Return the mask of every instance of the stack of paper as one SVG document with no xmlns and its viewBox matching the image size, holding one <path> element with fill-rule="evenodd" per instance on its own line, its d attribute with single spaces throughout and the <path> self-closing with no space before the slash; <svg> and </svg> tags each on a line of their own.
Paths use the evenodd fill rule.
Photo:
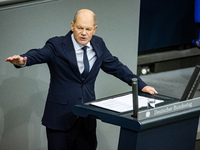
<svg viewBox="0 0 200 150">
<path fill-rule="evenodd" d="M 124 112 L 128 111 L 133 110 L 133 102 L 132 93 L 130 94 L 118 97 L 105 100 L 89 103 L 92 105 L 93 105 L 107 109 L 118 112 Z M 147 105 L 147 100 L 151 98 L 144 97 L 142 96 L 138 96 L 138 102 L 139 108 L 144 107 L 148 106 Z M 156 100 L 155 104 L 163 102 L 163 100 Z"/>
</svg>

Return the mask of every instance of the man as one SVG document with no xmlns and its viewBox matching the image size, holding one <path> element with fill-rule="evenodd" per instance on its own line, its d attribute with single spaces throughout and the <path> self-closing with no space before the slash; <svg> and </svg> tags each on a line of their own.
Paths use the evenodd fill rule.
<svg viewBox="0 0 200 150">
<path fill-rule="evenodd" d="M 19 68 L 36 64 L 47 63 L 50 71 L 50 84 L 43 118 L 42 119 L 42 124 L 46 127 L 48 143 L 48 150 L 58 150 L 62 149 L 69 150 L 95 150 L 97 146 L 96 135 L 96 119 L 78 117 L 71 112 L 74 105 L 83 103 L 95 100 L 94 85 L 97 76 L 100 69 L 115 76 L 130 85 L 132 82 L 132 78 L 138 78 L 138 90 L 152 94 L 154 94 L 158 92 L 152 87 L 146 85 L 139 77 L 135 75 L 124 65 L 116 57 L 112 56 L 106 47 L 105 44 L 101 38 L 94 35 L 97 28 L 95 15 L 91 10 L 84 9 L 77 12 L 71 25 L 71 31 L 65 36 L 50 38 L 42 49 L 33 49 L 22 55 L 15 55 L 6 59 L 6 60 Z"/>
</svg>

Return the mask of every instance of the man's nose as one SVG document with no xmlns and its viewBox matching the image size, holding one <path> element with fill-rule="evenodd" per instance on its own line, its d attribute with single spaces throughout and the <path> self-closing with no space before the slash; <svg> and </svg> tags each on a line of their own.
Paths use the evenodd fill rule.
<svg viewBox="0 0 200 150">
<path fill-rule="evenodd" d="M 86 29 L 83 29 L 82 32 L 83 35 L 86 35 Z"/>
</svg>

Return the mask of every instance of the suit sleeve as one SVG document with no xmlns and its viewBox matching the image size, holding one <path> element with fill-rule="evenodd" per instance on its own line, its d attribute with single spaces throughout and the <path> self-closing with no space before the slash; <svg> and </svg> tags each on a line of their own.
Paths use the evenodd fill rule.
<svg viewBox="0 0 200 150">
<path fill-rule="evenodd" d="M 48 40 L 43 48 L 39 49 L 32 49 L 27 52 L 26 53 L 21 55 L 23 57 L 27 57 L 27 59 L 26 66 L 30 66 L 36 64 L 47 63 L 52 60 L 54 59 L 56 51 L 55 52 L 54 44 L 50 41 L 52 40 Z"/>
<path fill-rule="evenodd" d="M 111 74 L 125 82 L 129 85 L 131 86 L 132 84 L 132 80 L 133 78 L 137 78 L 138 80 L 138 89 L 141 91 L 147 84 L 138 76 L 132 73 L 130 69 L 127 66 L 120 62 L 118 58 L 112 55 L 106 47 L 104 43 L 103 45 L 104 52 L 103 56 L 103 60 L 101 68 L 104 71 L 109 74 Z"/>
</svg>

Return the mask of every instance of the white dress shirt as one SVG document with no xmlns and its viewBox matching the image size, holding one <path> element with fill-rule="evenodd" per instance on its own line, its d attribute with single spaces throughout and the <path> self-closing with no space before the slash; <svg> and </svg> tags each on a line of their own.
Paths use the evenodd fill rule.
<svg viewBox="0 0 200 150">
<path fill-rule="evenodd" d="M 83 56 L 84 51 L 83 51 L 82 47 L 84 47 L 84 46 L 76 42 L 76 41 L 73 34 L 71 34 L 71 38 L 73 43 L 76 55 L 77 62 L 80 73 L 82 73 L 84 69 Z M 87 48 L 87 54 L 90 67 L 90 71 L 95 62 L 97 58 L 96 55 L 95 51 L 94 51 L 92 46 L 90 42 L 86 44 Z"/>
</svg>

